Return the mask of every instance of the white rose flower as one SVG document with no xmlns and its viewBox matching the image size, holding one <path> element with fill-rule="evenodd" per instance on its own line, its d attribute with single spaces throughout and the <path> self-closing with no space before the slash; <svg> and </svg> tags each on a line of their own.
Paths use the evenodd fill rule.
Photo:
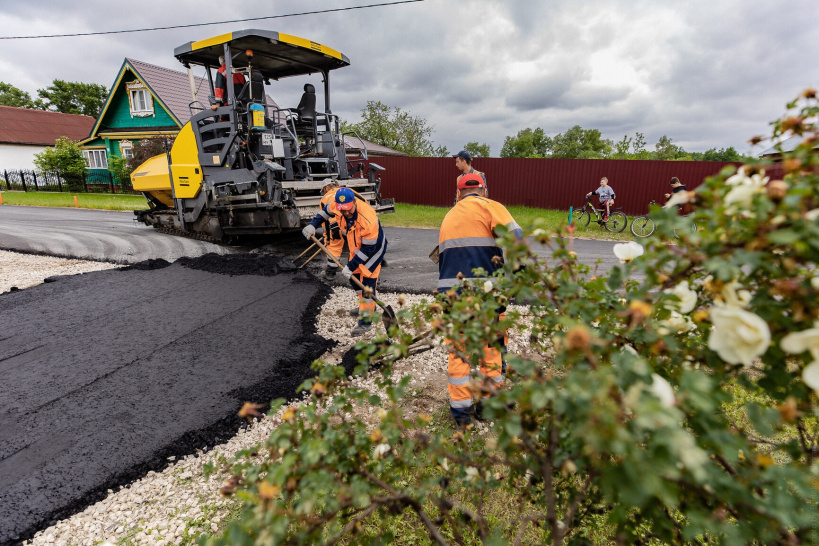
<svg viewBox="0 0 819 546">
<path fill-rule="evenodd" d="M 710 315 L 713 327 L 708 340 L 708 347 L 715 352 L 725 361 L 732 364 L 742 363 L 746 367 L 751 367 L 754 358 L 765 353 L 770 343 L 770 330 L 766 322 L 757 315 L 734 306 L 713 307 L 710 311 Z"/>
<path fill-rule="evenodd" d="M 689 288 L 688 281 L 683 281 L 673 288 L 674 289 L 665 290 L 665 292 L 676 296 L 680 299 L 679 303 L 674 302 L 673 306 L 678 307 L 680 313 L 685 314 L 689 313 L 696 307 L 697 301 L 697 293 Z"/>
<path fill-rule="evenodd" d="M 669 382 L 654 372 L 652 375 L 653 381 L 650 390 L 660 401 L 664 407 L 673 407 L 676 403 L 676 397 L 673 388 L 669 383 Z"/>
<path fill-rule="evenodd" d="M 819 361 L 815 361 L 810 364 L 804 368 L 802 375 L 803 380 L 806 385 L 811 388 L 819 394 Z"/>
<path fill-rule="evenodd" d="M 750 179 L 747 175 L 744 166 L 741 166 L 736 173 L 727 179 L 726 182 L 727 185 L 739 185 L 746 184 L 750 183 Z"/>
<path fill-rule="evenodd" d="M 819 208 L 818 208 L 810 210 L 806 213 L 805 214 L 805 218 L 810 221 L 814 221 L 819 220 Z"/>
<path fill-rule="evenodd" d="M 748 307 L 752 298 L 751 294 L 748 290 L 742 289 L 738 290 L 741 286 L 738 282 L 734 281 L 726 284 L 721 293 L 726 305 L 731 306 L 738 307 L 743 309 Z"/>
<path fill-rule="evenodd" d="M 782 338 L 780 345 L 783 351 L 793 354 L 800 354 L 806 351 L 810 352 L 814 360 L 819 360 L 819 324 L 814 324 L 814 327 L 809 329 L 798 332 L 793 332 L 788 334 Z"/>
<path fill-rule="evenodd" d="M 631 242 L 615 244 L 613 248 L 613 251 L 616 257 L 623 263 L 628 263 L 634 259 L 644 254 L 644 249 L 642 245 L 633 241 L 629 241 Z"/>
<path fill-rule="evenodd" d="M 726 180 L 726 184 L 734 187 L 726 194 L 724 201 L 731 211 L 737 208 L 748 208 L 751 204 L 754 195 L 765 192 L 765 188 L 769 178 L 764 176 L 764 172 L 747 176 L 744 168 L 740 168 L 738 173 Z"/>
<path fill-rule="evenodd" d="M 480 475 L 478 469 L 473 467 L 468 467 L 466 470 L 466 476 L 467 480 L 472 482 L 477 481 Z"/>
<path fill-rule="evenodd" d="M 673 194 L 663 206 L 663 208 L 669 208 L 687 203 L 694 197 L 695 193 L 694 191 L 681 191 Z"/>
<path fill-rule="evenodd" d="M 683 333 L 688 332 L 695 328 L 695 325 L 689 316 L 685 316 L 675 311 L 672 311 L 670 317 L 664 321 L 665 325 L 678 333 Z"/>
<path fill-rule="evenodd" d="M 744 208 L 750 207 L 754 195 L 759 194 L 764 192 L 764 186 L 759 187 L 748 185 L 742 185 L 740 186 L 736 186 L 727 193 L 724 200 L 726 205 L 733 209 L 737 206 Z"/>
<path fill-rule="evenodd" d="M 819 276 L 815 276 L 811 278 L 811 285 L 815 290 L 819 290 Z"/>
<path fill-rule="evenodd" d="M 379 459 L 387 455 L 391 448 L 389 444 L 383 443 L 376 446 L 373 450 L 373 455 L 375 459 Z"/>
<path fill-rule="evenodd" d="M 494 287 L 492 281 L 488 280 L 483 284 L 483 289 L 485 293 L 488 293 L 492 291 Z"/>
</svg>

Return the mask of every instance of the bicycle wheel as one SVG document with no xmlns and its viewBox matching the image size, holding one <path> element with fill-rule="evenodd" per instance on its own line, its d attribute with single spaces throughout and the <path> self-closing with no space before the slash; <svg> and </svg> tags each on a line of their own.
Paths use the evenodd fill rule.
<svg viewBox="0 0 819 546">
<path fill-rule="evenodd" d="M 640 216 L 633 218 L 631 224 L 631 231 L 635 236 L 642 237 L 647 237 L 653 234 L 656 228 L 654 222 L 647 216 Z"/>
<path fill-rule="evenodd" d="M 610 213 L 608 220 L 604 224 L 607 230 L 611 232 L 621 232 L 625 229 L 628 224 L 627 216 L 623 213 L 618 211 Z"/>
<path fill-rule="evenodd" d="M 584 228 L 588 226 L 590 222 L 590 216 L 589 212 L 584 209 L 574 210 L 572 217 L 572 224 L 579 228 Z"/>
</svg>

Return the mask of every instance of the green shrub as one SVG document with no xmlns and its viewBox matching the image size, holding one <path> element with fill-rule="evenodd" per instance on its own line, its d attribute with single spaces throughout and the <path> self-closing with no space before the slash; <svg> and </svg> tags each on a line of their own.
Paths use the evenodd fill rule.
<svg viewBox="0 0 819 546">
<path fill-rule="evenodd" d="M 818 543 L 817 390 L 819 386 L 819 271 L 819 181 L 815 134 L 816 98 L 808 91 L 791 116 L 775 124 L 774 137 L 802 134 L 811 138 L 785 158 L 785 180 L 770 181 L 763 175 L 764 163 L 724 171 L 694 191 L 676 195 L 695 206 L 696 234 L 672 208 L 651 210 L 659 231 L 643 245 L 631 242 L 615 248 L 623 264 L 600 276 L 575 260 L 570 226 L 552 233 L 531 225 L 535 241 L 555 251 L 548 262 L 538 258 L 526 244 L 504 236 L 507 258 L 502 273 L 398 314 L 404 331 L 360 345 L 360 370 L 376 373 L 383 397 L 350 385 L 343 369 L 316 363 L 317 377 L 302 385 L 311 397 L 299 406 L 287 408 L 266 444 L 239 455 L 223 491 L 245 500 L 244 512 L 213 544 L 407 542 L 421 529 L 430 543 L 674 543 L 775 544 Z M 412 332 L 432 328 L 434 339 L 461 337 L 463 357 L 477 363 L 485 344 L 506 328 L 515 328 L 529 339 L 525 352 L 508 355 L 508 380 L 502 389 L 473 376 L 471 387 L 477 398 L 484 395 L 484 416 L 492 421 L 490 435 L 433 426 L 429 416 L 407 417 L 399 406 L 411 378 L 390 379 L 391 364 L 407 355 Z M 375 427 L 351 415 L 358 405 L 375 405 L 381 414 Z M 495 322 L 495 309 L 512 301 L 526 304 L 511 307 L 502 321 Z M 509 505 L 502 518 L 496 513 L 499 500 Z"/>
</svg>

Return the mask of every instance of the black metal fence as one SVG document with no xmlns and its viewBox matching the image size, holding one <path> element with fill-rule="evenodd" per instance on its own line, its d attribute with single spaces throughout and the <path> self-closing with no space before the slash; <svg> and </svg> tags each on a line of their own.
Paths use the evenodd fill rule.
<svg viewBox="0 0 819 546">
<path fill-rule="evenodd" d="M 140 193 L 133 191 L 129 184 L 123 185 L 108 171 L 97 170 L 85 172 L 81 175 L 65 175 L 57 172 L 43 173 L 32 170 L 3 170 L 0 180 L 0 190 L 15 191 L 81 192 L 94 193 Z"/>
</svg>

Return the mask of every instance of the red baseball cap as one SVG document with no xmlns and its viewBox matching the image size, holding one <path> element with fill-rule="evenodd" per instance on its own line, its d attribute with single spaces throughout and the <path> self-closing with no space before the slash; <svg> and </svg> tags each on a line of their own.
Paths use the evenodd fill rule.
<svg viewBox="0 0 819 546">
<path fill-rule="evenodd" d="M 478 187 L 485 188 L 485 183 L 483 179 L 479 174 L 475 173 L 471 173 L 462 176 L 457 183 L 457 189 L 460 190 Z"/>
</svg>

